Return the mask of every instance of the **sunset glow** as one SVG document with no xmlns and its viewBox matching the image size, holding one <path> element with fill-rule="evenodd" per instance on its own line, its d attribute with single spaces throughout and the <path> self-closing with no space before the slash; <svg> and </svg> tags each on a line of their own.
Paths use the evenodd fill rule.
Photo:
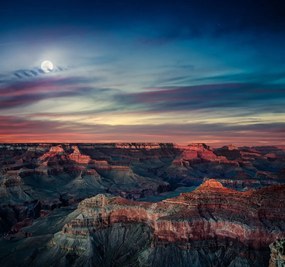
<svg viewBox="0 0 285 267">
<path fill-rule="evenodd" d="M 285 59 L 284 47 L 285 39 L 283 32 L 284 20 L 278 17 L 278 10 L 262 6 L 237 4 L 234 10 L 226 2 L 220 10 L 208 0 L 207 9 L 198 1 L 174 5 L 158 1 L 137 7 L 131 2 L 104 4 L 87 4 L 78 15 L 78 3 L 62 1 L 56 5 L 64 12 L 52 13 L 53 7 L 52 3 L 44 3 L 45 14 L 53 14 L 40 17 L 36 16 L 37 6 L 32 7 L 24 6 L 16 11 L 7 5 L 0 10 L 1 35 L 0 42 L 0 142 L 129 142 L 142 141 L 186 143 L 205 142 L 215 145 L 232 143 L 249 145 L 284 144 L 285 120 L 285 81 L 284 77 Z"/>
</svg>

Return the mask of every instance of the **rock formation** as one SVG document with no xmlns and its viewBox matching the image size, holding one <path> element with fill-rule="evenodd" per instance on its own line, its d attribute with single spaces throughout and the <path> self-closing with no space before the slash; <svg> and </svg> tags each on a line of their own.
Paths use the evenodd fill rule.
<svg viewBox="0 0 285 267">
<path fill-rule="evenodd" d="M 69 156 L 70 159 L 80 164 L 88 164 L 90 160 L 90 157 L 86 155 L 82 155 L 78 148 L 78 146 L 73 146 L 74 151 Z"/>
<path fill-rule="evenodd" d="M 138 202 L 108 195 L 100 194 L 96 196 L 82 201 L 75 212 L 74 218 L 64 225 L 62 231 L 56 233 L 50 244 L 51 247 L 75 254 L 79 257 L 89 249 L 93 250 L 93 239 L 98 233 L 112 228 L 125 227 L 124 225 L 143 225 L 147 226 L 146 234 L 150 236 L 148 243 L 148 252 L 144 252 L 145 244 L 141 247 L 141 253 L 146 255 L 137 254 L 137 265 L 142 259 L 146 264 L 153 255 L 151 251 L 159 250 L 161 246 L 175 246 L 179 252 L 184 250 L 186 254 L 200 249 L 211 248 L 217 251 L 220 247 L 237 246 L 236 255 L 230 259 L 231 265 L 222 264 L 218 266 L 235 266 L 243 262 L 248 266 L 267 266 L 258 260 L 259 252 L 268 249 L 270 243 L 277 239 L 285 238 L 285 186 L 274 186 L 263 189 L 241 192 L 226 188 L 220 183 L 212 179 L 206 181 L 192 193 L 183 193 L 179 196 L 156 203 Z M 212 260 L 205 255 L 198 258 L 200 263 L 192 266 L 209 266 L 202 263 Z M 278 253 L 272 250 L 273 258 L 282 257 L 279 248 Z M 169 262 L 164 266 L 174 266 Z M 175 266 L 184 266 L 176 262 Z M 237 249 L 240 245 L 244 249 Z"/>
<path fill-rule="evenodd" d="M 119 266 L 242 266 L 268 266 L 270 251 L 268 246 L 271 242 L 271 264 L 276 264 L 283 256 L 277 241 L 285 238 L 284 217 L 285 151 L 283 147 L 236 147 L 232 145 L 214 149 L 204 144 L 193 144 L 182 146 L 172 144 L 123 143 L 119 144 L 0 144 L 0 232 L 3 236 L 0 240 L 0 266 L 45 266 L 46 262 L 51 266 L 110 266 L 115 263 Z M 153 202 L 153 196 L 163 201 Z M 216 179 L 207 181 L 208 176 Z M 147 201 L 134 201 L 142 198 Z"/>
<path fill-rule="evenodd" d="M 270 245 L 271 253 L 270 261 L 269 263 L 269 267 L 284 267 L 285 265 L 285 240 L 278 240 L 276 241 Z"/>
<path fill-rule="evenodd" d="M 127 223 L 131 222 L 146 223 L 153 229 L 156 242 L 177 242 L 185 243 L 197 240 L 202 240 L 209 239 L 213 237 L 222 238 L 230 238 L 235 239 L 249 246 L 258 248 L 267 246 L 276 239 L 285 237 L 285 186 L 274 186 L 263 189 L 245 192 L 240 192 L 223 187 L 222 184 L 212 179 L 206 181 L 194 191 L 189 193 L 183 193 L 178 197 L 167 199 L 157 203 L 141 202 L 137 202 L 118 197 L 108 196 L 101 194 L 83 201 L 79 204 L 78 209 L 80 213 L 79 217 L 72 221 L 64 227 L 63 233 L 72 234 L 80 229 L 82 235 L 87 235 L 89 232 L 101 227 L 107 227 L 115 223 Z"/>
</svg>

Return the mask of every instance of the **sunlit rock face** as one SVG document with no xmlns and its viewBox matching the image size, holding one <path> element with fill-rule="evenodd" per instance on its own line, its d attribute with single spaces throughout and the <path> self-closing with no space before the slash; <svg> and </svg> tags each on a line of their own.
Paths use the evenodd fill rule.
<svg viewBox="0 0 285 267">
<path fill-rule="evenodd" d="M 93 251 L 87 256 L 91 262 L 93 253 L 98 253 L 95 240 L 104 232 L 124 231 L 130 227 L 146 227 L 140 250 L 136 252 L 136 266 L 164 266 L 180 266 L 187 266 L 187 261 L 193 262 L 193 266 L 227 266 L 238 266 L 242 263 L 246 266 L 267 266 L 269 258 L 269 244 L 277 239 L 285 238 L 285 186 L 274 186 L 254 191 L 240 192 L 223 187 L 218 181 L 212 179 L 206 181 L 192 193 L 183 193 L 178 197 L 167 199 L 157 203 L 138 202 L 103 194 L 82 201 L 75 212 L 74 218 L 64 225 L 61 231 L 55 234 L 50 243 L 51 248 L 62 253 L 74 252 L 79 259 L 89 248 Z M 174 257 L 168 260 L 158 261 L 157 255 L 164 256 L 168 253 L 174 252 L 183 257 L 179 259 Z M 109 243 L 104 234 L 100 240 L 101 246 L 106 247 Z M 57 253 L 58 258 L 63 254 Z M 125 247 L 129 245 L 125 240 Z M 216 253 L 222 253 L 218 257 Z M 232 256 L 226 256 L 227 252 Z"/>
<path fill-rule="evenodd" d="M 196 240 L 202 240 L 215 237 L 222 238 L 228 237 L 257 248 L 265 247 L 278 238 L 285 237 L 285 186 L 274 186 L 256 191 L 240 192 L 223 187 L 222 184 L 214 180 L 208 180 L 191 193 L 183 193 L 178 197 L 167 199 L 157 203 L 137 202 L 118 197 L 108 196 L 101 194 L 83 201 L 79 205 L 80 217 L 66 225 L 63 232 L 73 234 L 74 229 L 82 228 L 83 232 L 93 230 L 97 228 L 109 226 L 115 223 L 126 223 L 131 222 L 146 223 L 153 229 L 155 238 L 159 242 L 186 242 Z M 97 224 L 100 222 L 101 226 Z"/>
<path fill-rule="evenodd" d="M 73 151 L 73 153 L 69 154 L 69 159 L 74 161 L 80 164 L 88 164 L 90 160 L 90 157 L 86 155 L 82 155 L 78 148 L 78 146 L 74 146 L 71 148 L 75 149 Z"/>
<path fill-rule="evenodd" d="M 61 145 L 57 145 L 59 146 L 51 146 L 49 151 L 47 152 L 39 158 L 42 161 L 46 160 L 46 159 L 54 157 L 58 155 L 63 155 L 65 151 L 64 150 Z"/>
</svg>

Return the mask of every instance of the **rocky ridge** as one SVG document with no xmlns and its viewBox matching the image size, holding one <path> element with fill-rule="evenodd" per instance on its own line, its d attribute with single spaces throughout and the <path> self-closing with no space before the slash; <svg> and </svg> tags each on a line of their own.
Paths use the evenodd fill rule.
<svg viewBox="0 0 285 267">
<path fill-rule="evenodd" d="M 56 259 L 69 255 L 70 266 L 84 266 L 88 262 L 95 266 L 103 266 L 102 250 L 96 248 L 96 242 L 106 249 L 114 252 L 114 247 L 108 247 L 107 240 L 113 240 L 115 245 L 122 241 L 121 260 L 128 250 L 132 250 L 133 266 L 172 266 L 178 256 L 183 261 L 176 266 L 189 266 L 189 261 L 195 266 L 234 266 L 242 262 L 244 266 L 267 266 L 269 258 L 268 245 L 278 238 L 284 238 L 284 207 L 280 200 L 284 201 L 285 167 L 285 150 L 280 147 L 244 147 L 226 146 L 214 149 L 204 144 L 192 144 L 185 146 L 170 144 L 122 143 L 119 144 L 0 144 L 0 232 L 5 236 L 5 240 L 17 238 L 30 234 L 29 229 L 34 229 L 39 221 L 44 224 L 53 218 L 53 214 L 67 207 L 74 209 L 80 201 L 78 208 L 67 219 L 63 231 L 59 231 L 49 243 Z M 147 200 L 156 195 L 164 200 L 156 203 L 132 201 L 143 198 Z M 195 191 L 169 198 L 168 193 L 175 192 L 188 192 L 199 186 Z M 139 244 L 134 249 L 123 236 L 134 237 L 133 242 Z M 41 253 L 35 253 L 35 258 L 40 260 L 35 266 L 43 265 Z M 78 254 L 81 245 L 85 250 L 84 262 Z M 97 207 L 92 201 L 98 202 L 100 198 L 106 204 Z M 96 261 L 92 253 L 102 259 L 101 263 Z M 200 185 L 207 177 L 212 177 L 216 180 L 208 180 Z M 87 243 L 92 254 L 86 252 Z M 166 259 L 160 262 L 157 255 Z M 54 248 L 64 256 L 59 257 Z M 114 261 L 119 262 L 123 266 L 117 257 Z M 29 242 L 31 236 L 24 242 Z M 78 227 L 72 226 L 76 222 Z"/>
<path fill-rule="evenodd" d="M 213 237 L 224 238 L 229 237 L 251 246 L 258 248 L 267 246 L 276 239 L 285 237 L 285 186 L 274 186 L 264 189 L 242 192 L 226 188 L 220 183 L 212 179 L 206 181 L 194 191 L 190 193 L 183 193 L 178 197 L 167 199 L 157 203 L 141 202 L 136 202 L 119 197 L 107 196 L 100 194 L 92 198 L 83 200 L 78 206 L 79 217 L 72 221 L 64 227 L 62 233 L 73 234 L 80 229 L 82 230 L 81 234 L 86 235 L 99 227 L 107 227 L 115 223 L 126 223 L 133 222 L 146 223 L 153 229 L 155 238 L 159 242 L 176 242 L 187 243 L 188 241 L 209 239 Z"/>
<path fill-rule="evenodd" d="M 239 247 L 229 262 L 244 262 L 246 266 L 267 266 L 259 260 L 262 254 L 268 256 L 267 263 L 269 259 L 269 244 L 277 239 L 285 238 L 285 186 L 274 186 L 263 189 L 244 192 L 239 192 L 225 187 L 216 180 L 211 179 L 206 181 L 192 193 L 183 193 L 179 196 L 156 203 L 138 202 L 108 195 L 100 194 L 96 196 L 82 201 L 74 213 L 73 219 L 66 223 L 61 231 L 55 234 L 50 243 L 51 248 L 73 254 L 80 258 L 84 253 L 86 257 L 87 248 L 93 247 L 93 236 L 109 229 L 127 227 L 138 225 L 144 225 L 149 228 L 145 231 L 149 235 L 148 252 L 144 252 L 144 245 L 137 256 L 141 266 L 157 266 L 149 264 L 150 258 L 154 256 L 150 251 L 158 250 L 162 247 L 174 246 L 180 252 L 184 250 L 186 254 L 194 251 L 212 248 L 214 250 L 235 246 Z M 198 256 L 200 263 L 192 266 L 212 266 L 211 259 L 204 255 Z M 237 266 L 223 264 L 218 266 Z M 177 262 L 176 266 L 184 266 Z"/>
</svg>

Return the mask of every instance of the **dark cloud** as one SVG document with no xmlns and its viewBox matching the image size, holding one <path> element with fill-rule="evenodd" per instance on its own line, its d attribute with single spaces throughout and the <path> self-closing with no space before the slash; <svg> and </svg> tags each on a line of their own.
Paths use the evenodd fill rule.
<svg viewBox="0 0 285 267">
<path fill-rule="evenodd" d="M 25 134 L 33 133 L 38 134 L 44 134 L 49 133 L 53 131 L 59 132 L 60 130 L 56 131 L 56 130 L 59 125 L 60 124 L 56 122 L 40 121 L 34 121 L 27 119 L 23 117 L 11 116 L 0 116 L 0 121 L 1 135 Z"/>
<path fill-rule="evenodd" d="M 78 87 L 77 90 L 58 91 L 48 92 L 42 92 L 29 94 L 20 94 L 14 97 L 4 97 L 0 98 L 0 110 L 3 109 L 8 109 L 17 107 L 21 107 L 30 105 L 45 99 L 54 98 L 71 97 L 69 96 L 75 97 L 81 95 L 86 95 L 90 93 L 93 89 L 94 88 L 84 87 Z"/>
<path fill-rule="evenodd" d="M 191 78 L 192 82 L 194 81 L 197 82 L 197 81 L 205 83 L 216 82 L 224 81 L 225 82 L 241 81 L 245 81 L 249 83 L 253 83 L 266 84 L 275 83 L 274 87 L 278 86 L 279 81 L 285 78 L 285 72 L 282 70 L 271 72 L 271 70 L 266 69 L 265 71 L 246 73 L 244 72 L 236 73 L 221 75 L 216 75 L 205 77 L 195 78 Z M 285 84 L 281 84 L 280 86 L 285 87 Z"/>
<path fill-rule="evenodd" d="M 34 80 L 20 81 L 13 81 L 0 87 L 0 109 L 6 109 L 30 105 L 39 101 L 46 99 L 60 97 L 67 97 L 74 96 L 74 97 L 82 95 L 84 96 L 96 94 L 102 94 L 110 90 L 106 88 L 95 88 L 89 85 L 91 82 L 96 80 L 96 78 L 74 77 L 50 77 L 48 78 L 43 78 Z"/>
<path fill-rule="evenodd" d="M 284 132 L 285 128 L 285 123 L 271 123 L 267 124 L 263 123 L 258 123 L 250 125 L 241 125 L 233 123 L 232 124 L 220 123 L 187 123 L 183 124 L 170 124 L 148 125 L 119 125 L 115 126 L 99 124 L 95 125 L 96 127 L 92 125 L 81 125 L 88 133 L 108 133 L 113 131 L 117 134 L 123 134 L 132 133 L 137 135 L 142 134 L 169 135 L 173 136 L 188 135 L 196 135 L 203 134 L 207 133 L 214 136 L 218 135 L 222 136 L 230 134 L 236 136 L 240 135 L 241 133 L 263 135 L 265 131 L 267 133 L 280 134 Z"/>
<path fill-rule="evenodd" d="M 35 68 L 31 69 L 21 69 L 14 71 L 14 76 L 15 76 L 20 79 L 36 77 L 38 76 L 47 74 L 40 68 Z M 53 70 L 49 73 L 56 73 L 61 72 L 68 69 L 65 67 L 55 66 Z"/>
<path fill-rule="evenodd" d="M 167 88 L 161 89 L 161 88 L 135 93 L 118 95 L 116 99 L 119 103 L 123 103 L 127 105 L 132 105 L 137 108 L 140 107 L 145 110 L 165 112 L 176 111 L 190 111 L 204 109 L 212 110 L 216 109 L 217 110 L 225 108 L 245 108 L 262 111 L 268 104 L 270 101 L 274 103 L 274 107 L 283 106 L 285 99 L 285 85 L 269 85 L 238 83 L 223 84 L 210 84 L 194 86 L 187 86 Z"/>
</svg>

